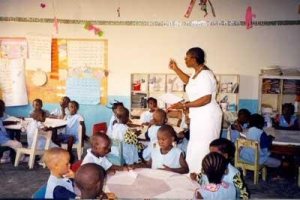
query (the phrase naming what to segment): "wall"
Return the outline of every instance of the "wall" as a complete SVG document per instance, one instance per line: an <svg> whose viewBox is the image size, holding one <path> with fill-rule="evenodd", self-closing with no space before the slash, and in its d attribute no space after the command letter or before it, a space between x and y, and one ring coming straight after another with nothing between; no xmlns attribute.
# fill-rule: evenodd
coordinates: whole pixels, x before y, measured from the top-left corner
<svg viewBox="0 0 300 200"><path fill-rule="evenodd" d="M266 26L255 26L249 30L242 26L173 27L149 26L103 25L96 25L104 30L104 39L108 39L108 59L109 73L108 93L111 101L115 98L124 100L129 107L130 99L130 73L170 73L168 66L169 57L177 60L178 64L184 68L184 58L186 50L194 46L201 46L207 52L207 64L215 73L241 74L240 93L240 106L248 108L253 112L257 112L258 86L258 76L260 69L274 65L289 67L300 66L300 41L300 25ZM67 0L61 1L55 0L54 3L56 16L61 19L101 20L108 21L173 21L182 22L196 20L207 20L214 21L231 20L244 21L246 6L251 6L256 16L255 20L262 21L291 20L300 20L300 16L297 12L299 1L295 0L238 0L212 1L217 17L213 18L208 6L209 15L205 18L197 3L189 19L183 17L190 0L155 0L151 1L141 0ZM16 0L0 0L0 16L17 17L54 18L52 1L42 1L47 5L43 10L40 6L41 1L35 0L20 1ZM30 33L47 35L54 33L53 24L49 23L0 22L0 36L23 36ZM98 38L90 32L84 29L82 24L59 24L59 33L56 37L67 38ZM103 106L86 106L82 105L80 109L88 121L88 128L90 132L93 122L109 119L111 112ZM9 108L7 112L26 114L31 106ZM117 17L117 9L120 5L121 17ZM46 104L46 108L52 108L52 104Z"/></svg>

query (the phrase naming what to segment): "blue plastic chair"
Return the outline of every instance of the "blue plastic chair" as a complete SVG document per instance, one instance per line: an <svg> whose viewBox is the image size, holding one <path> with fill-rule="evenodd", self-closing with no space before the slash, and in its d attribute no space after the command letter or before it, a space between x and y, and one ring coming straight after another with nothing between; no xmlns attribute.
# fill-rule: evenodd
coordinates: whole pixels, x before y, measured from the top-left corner
<svg viewBox="0 0 300 200"><path fill-rule="evenodd" d="M32 198L35 199L45 199L46 190L47 186L47 184L42 185L33 195Z"/></svg>

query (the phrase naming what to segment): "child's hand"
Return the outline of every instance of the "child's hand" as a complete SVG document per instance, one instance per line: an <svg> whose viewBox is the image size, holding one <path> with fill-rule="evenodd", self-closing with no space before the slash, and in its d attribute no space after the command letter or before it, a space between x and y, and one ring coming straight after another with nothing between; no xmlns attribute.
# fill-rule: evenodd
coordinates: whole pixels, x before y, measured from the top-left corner
<svg viewBox="0 0 300 200"><path fill-rule="evenodd" d="M168 167L170 166L164 165L162 166L165 168L159 168L159 169L167 171L172 171L172 168Z"/></svg>
<svg viewBox="0 0 300 200"><path fill-rule="evenodd" d="M195 173L190 173L190 177L193 181L197 181L197 174Z"/></svg>
<svg viewBox="0 0 300 200"><path fill-rule="evenodd" d="M74 178L75 177L75 173L70 169L69 169L68 173L64 174L64 177L67 178Z"/></svg>

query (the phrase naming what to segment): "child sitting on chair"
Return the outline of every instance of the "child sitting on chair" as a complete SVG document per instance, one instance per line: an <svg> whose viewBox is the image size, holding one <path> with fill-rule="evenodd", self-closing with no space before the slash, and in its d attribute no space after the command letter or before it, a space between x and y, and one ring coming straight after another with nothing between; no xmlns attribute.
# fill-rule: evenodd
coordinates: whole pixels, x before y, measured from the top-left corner
<svg viewBox="0 0 300 200"><path fill-rule="evenodd" d="M299 130L300 128L299 120L297 116L295 114L294 116L295 109L294 105L290 103L284 103L282 107L282 115L278 115L275 119L274 122L274 126L276 129L287 130Z"/></svg>
<svg viewBox="0 0 300 200"><path fill-rule="evenodd" d="M153 114L154 112L157 108L157 99L153 98L154 97L150 97L147 99L147 103L149 110L146 111L142 113L140 117L140 121L142 125L150 125L151 123L152 118L153 120Z"/></svg>
<svg viewBox="0 0 300 200"><path fill-rule="evenodd" d="M240 109L238 112L238 117L236 121L232 124L231 125L231 141L234 143L240 137L240 133L244 131L249 125L249 118L251 114L248 109Z"/></svg>
<svg viewBox="0 0 300 200"><path fill-rule="evenodd" d="M73 183L71 179L68 178L74 178L74 174L70 169L70 162L69 164L70 157L68 151L65 150L61 148L56 147L50 149L46 151L43 157L43 160L50 171L50 176L47 182L47 185L45 197L47 199L74 199L76 195L75 195Z"/></svg>
<svg viewBox="0 0 300 200"><path fill-rule="evenodd" d="M176 172L177 173L184 174L189 172L189 169L187 163L181 150L173 146L174 141L175 142L176 138L176 134L172 126L168 125L164 125L159 128L157 135L158 139L158 145L156 145L153 149L151 153L151 159L145 163L142 163L131 166L134 168L138 168L145 167L155 169L160 169L168 171Z"/></svg>
<svg viewBox="0 0 300 200"><path fill-rule="evenodd" d="M78 133L79 125L83 126L82 127L82 139L83 141L87 139L85 125L83 117L78 113L77 112L79 108L79 104L75 101L70 101L68 107L70 114L65 117L67 121L66 132L67 133L62 133L57 136L54 136L54 142L60 146L62 142L63 143L67 143L67 147L68 151L70 154L71 158L71 162L75 161L74 160L74 157L72 153L72 145L78 141Z"/></svg>
<svg viewBox="0 0 300 200"><path fill-rule="evenodd" d="M205 184L201 185L199 189L196 190L195 197L197 199L212 199L216 200L229 199L236 199L236 193L235 188L233 184L222 181L223 177L226 173L227 165L228 167L228 162L225 158L225 157L220 154L215 152L211 152L204 157L202 163L202 168L203 174L207 176L208 182Z"/></svg>
<svg viewBox="0 0 300 200"><path fill-rule="evenodd" d="M275 158L269 156L271 154L269 150L270 149L272 144L272 136L268 136L264 131L263 129L264 125L264 117L258 114L252 114L250 117L249 123L249 127L248 131L246 135L246 139L254 140L259 142L259 164L262 165L262 164L268 166L266 167L271 167L275 168L280 166L281 165L281 161ZM255 154L254 149L245 147L241 150L240 155L241 159L245 161L250 163L254 163L255 161Z"/></svg>
<svg viewBox="0 0 300 200"><path fill-rule="evenodd" d="M42 107L43 107L43 103L41 99L36 99L34 100L33 100L32 104L33 108L34 109L30 112L29 117L32 117L32 113L37 110L43 110ZM44 110L46 113L46 117L49 117L50 115L50 114L48 110Z"/></svg>
<svg viewBox="0 0 300 200"><path fill-rule="evenodd" d="M228 161L227 172L224 176L223 181L234 185L237 193L236 194L236 198L239 199L239 198L244 199L249 199L249 193L248 193L244 182L241 176L240 171L233 166L230 162L234 159L235 147L233 143L231 141L224 138L218 138L220 139L213 140L210 144L210 152L214 152L219 153L224 156L227 161ZM192 180L196 180L198 181L200 185L207 184L208 182L207 176L201 173L197 174L195 173L191 173L190 175Z"/></svg>
<svg viewBox="0 0 300 200"><path fill-rule="evenodd" d="M124 106L122 102L116 102L112 104L112 116L109 123L107 131L107 134L111 134L112 130L114 124L117 123L117 119L116 114L117 109L121 107L125 107Z"/></svg>
<svg viewBox="0 0 300 200"><path fill-rule="evenodd" d="M117 170L123 170L123 167L114 165L107 159L106 155L110 152L111 148L111 141L109 137L107 135L102 133L96 132L92 137L91 142L92 148L87 149L87 154L83 160L81 164L82 165L83 165L87 163L94 163L103 167L105 171L113 172L113 173Z"/></svg>
<svg viewBox="0 0 300 200"><path fill-rule="evenodd" d="M60 102L60 106L61 107L57 108L50 113L50 117L56 118L59 119L64 119L65 116L69 114L68 105L70 101L70 98L66 96L65 96L61 98Z"/></svg>
<svg viewBox="0 0 300 200"><path fill-rule="evenodd" d="M121 141L123 146L123 157L125 161L126 164L132 164L138 162L139 159L137 146L133 144L131 144L125 141L125 134L128 132L129 128L127 124L129 120L129 111L127 108L123 107L119 107L116 112L116 114L118 122L113 125L112 132L108 135L111 139L115 139ZM118 150L113 147L112 150L112 154L117 154Z"/></svg>
<svg viewBox="0 0 300 200"><path fill-rule="evenodd" d="M157 137L157 133L159 129L162 125L166 124L167 120L167 114L164 110L160 109L156 109L153 114L153 118L151 121L151 125L146 133L146 139L150 141L146 149L144 149L143 154L143 159L145 160L149 160L151 156L151 154L153 147L157 142L158 138Z"/></svg>

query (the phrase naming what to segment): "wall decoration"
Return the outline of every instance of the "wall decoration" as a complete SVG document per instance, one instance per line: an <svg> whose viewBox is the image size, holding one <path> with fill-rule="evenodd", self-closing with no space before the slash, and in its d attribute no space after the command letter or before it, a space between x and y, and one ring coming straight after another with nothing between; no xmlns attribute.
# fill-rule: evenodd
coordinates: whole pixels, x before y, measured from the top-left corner
<svg viewBox="0 0 300 200"><path fill-rule="evenodd" d="M86 22L84 26L84 28L90 31L93 31L95 35L98 35L100 37L104 35L102 34L104 34L102 30L94 25L90 22Z"/></svg>
<svg viewBox="0 0 300 200"><path fill-rule="evenodd" d="M192 11L195 4L196 0L191 0L188 8L184 16L184 17L189 18L190 15Z"/></svg>
<svg viewBox="0 0 300 200"><path fill-rule="evenodd" d="M208 15L207 6L207 2L208 2L211 8L212 14L215 18L216 16L215 11L213 6L210 0L200 0L200 3L199 4L201 8L201 10L205 12L204 18L205 17Z"/></svg>
<svg viewBox="0 0 300 200"><path fill-rule="evenodd" d="M247 11L246 9L245 22L246 28L249 29L253 27L252 22L253 18L257 17L256 16L256 15L252 13L252 9L251 6L248 6Z"/></svg>

